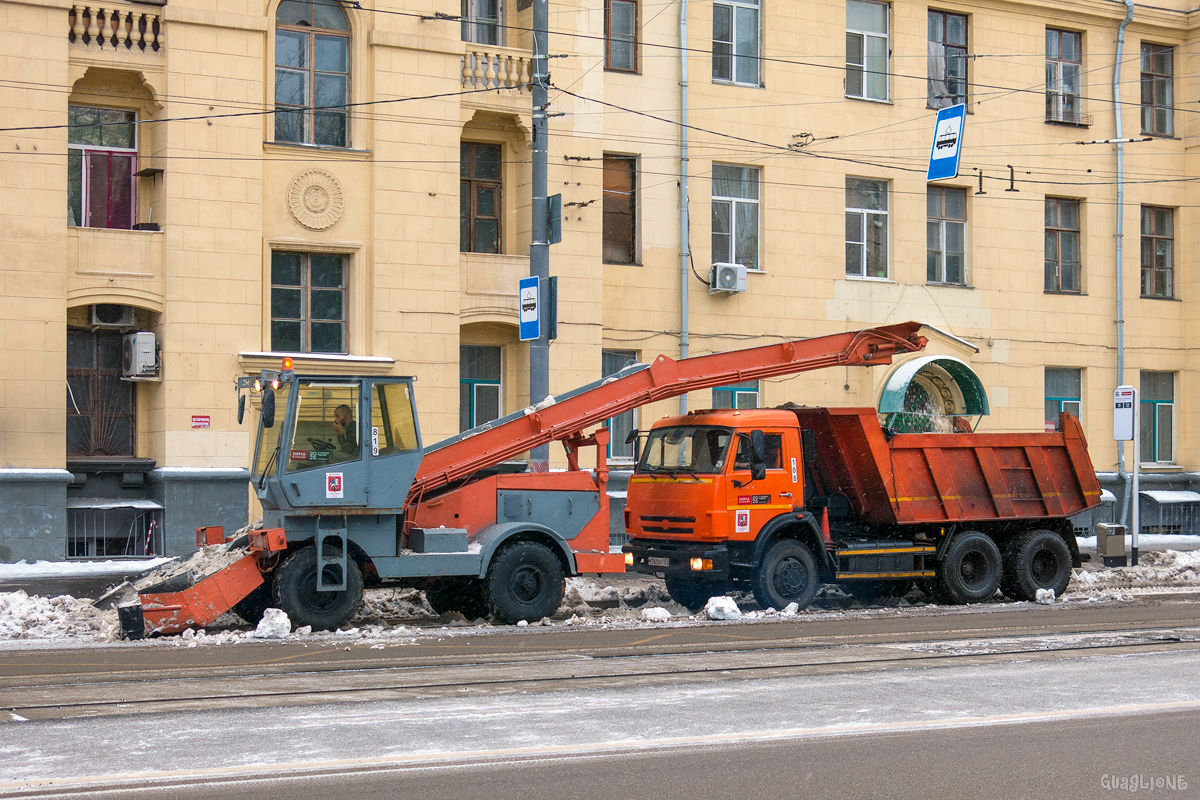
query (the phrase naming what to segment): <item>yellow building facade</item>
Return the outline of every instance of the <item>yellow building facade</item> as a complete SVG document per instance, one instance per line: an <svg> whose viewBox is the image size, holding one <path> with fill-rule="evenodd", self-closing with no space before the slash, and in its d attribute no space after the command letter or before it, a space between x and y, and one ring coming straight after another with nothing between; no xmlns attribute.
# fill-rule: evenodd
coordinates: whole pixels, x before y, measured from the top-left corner
<svg viewBox="0 0 1200 800"><path fill-rule="evenodd" d="M0 204L0 273L8 302L0 315L0 492L10 512L0 526L0 560L186 553L197 525L245 523L251 426L237 423L235 380L293 356L298 372L416 375L418 413L426 444L528 404L528 349L517 336L517 279L529 274L532 10L526 0L380 0L371 7L331 0L169 0L165 2L0 0L0 147L5 203ZM929 353L966 362L986 386L990 408L980 430L1041 430L1063 409L1081 413L1098 471L1118 472L1111 396L1121 381L1142 391L1142 465L1150 486L1191 489L1197 454L1195 275L1191 275L1196 17L1181 3L1136 8L1119 2L777 3L767 0L550 2L549 192L562 194L562 242L551 246L551 273L558 277L558 337L550 349L550 391L563 392L637 359L715 352L915 318L934 326ZM880 405L892 370L838 370L696 394L687 404ZM965 103L959 177L930 184L925 180L938 108ZM933 369L902 389L916 408L954 411ZM627 463L622 432L680 408L670 401L615 422L614 464Z"/></svg>

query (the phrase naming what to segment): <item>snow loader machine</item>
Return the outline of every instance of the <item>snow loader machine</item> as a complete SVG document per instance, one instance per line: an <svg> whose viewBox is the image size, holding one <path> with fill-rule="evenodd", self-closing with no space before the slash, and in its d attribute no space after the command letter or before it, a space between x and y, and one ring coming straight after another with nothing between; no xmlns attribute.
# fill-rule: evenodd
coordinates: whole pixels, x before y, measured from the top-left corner
<svg viewBox="0 0 1200 800"><path fill-rule="evenodd" d="M912 322L679 360L663 356L432 445L421 442L411 377L301 375L285 360L281 370L239 379L239 421L251 396L258 397L258 434L251 468L253 488L263 508L262 523L229 535L219 527L197 528L198 555L138 582L136 602L119 608L123 632L129 639L205 627L230 609L254 625L270 606L284 610L294 625L336 630L360 608L364 587L388 585L422 588L432 609L507 622L542 619L559 608L567 575L624 571L624 555L610 548L606 426L584 432L626 411L695 390L836 366L889 364L893 355L922 350L921 324ZM514 458L556 440L566 451L566 471L529 472ZM580 451L595 448L594 470L580 468Z"/></svg>

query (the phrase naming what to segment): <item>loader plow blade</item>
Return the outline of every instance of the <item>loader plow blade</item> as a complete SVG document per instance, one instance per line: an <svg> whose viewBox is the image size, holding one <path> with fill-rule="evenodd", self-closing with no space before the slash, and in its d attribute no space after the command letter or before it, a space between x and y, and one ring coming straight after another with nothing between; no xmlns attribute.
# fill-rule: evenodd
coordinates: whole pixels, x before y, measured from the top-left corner
<svg viewBox="0 0 1200 800"><path fill-rule="evenodd" d="M139 605L127 605L118 608L122 632L126 638L136 639L155 634L177 634L188 628L200 628L209 625L260 586L265 579L259 568L257 554L250 551L243 557L229 564L213 574L203 577L176 591L138 594Z"/></svg>

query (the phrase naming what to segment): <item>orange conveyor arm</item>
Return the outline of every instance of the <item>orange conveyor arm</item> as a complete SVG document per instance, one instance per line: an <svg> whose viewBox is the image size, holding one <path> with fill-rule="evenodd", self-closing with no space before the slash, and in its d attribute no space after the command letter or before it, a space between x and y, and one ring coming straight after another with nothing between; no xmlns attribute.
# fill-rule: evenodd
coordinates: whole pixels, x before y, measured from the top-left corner
<svg viewBox="0 0 1200 800"><path fill-rule="evenodd" d="M651 365L619 378L558 397L553 404L496 421L430 447L424 455L408 496L409 501L551 441L566 439L591 426L632 409L700 389L809 371L833 366L889 364L892 355L920 351L927 341L918 334L922 323L909 322L679 360L660 355Z"/></svg>

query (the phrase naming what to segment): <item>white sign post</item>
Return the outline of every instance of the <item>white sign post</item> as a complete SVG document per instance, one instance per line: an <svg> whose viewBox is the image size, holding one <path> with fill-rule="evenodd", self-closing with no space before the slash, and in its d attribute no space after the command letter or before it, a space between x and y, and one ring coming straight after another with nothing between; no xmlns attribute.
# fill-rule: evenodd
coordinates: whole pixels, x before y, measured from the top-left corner
<svg viewBox="0 0 1200 800"><path fill-rule="evenodd" d="M1137 390L1128 384L1117 387L1114 393L1114 440L1121 442L1120 447L1124 450L1124 441L1133 441L1133 474L1132 483L1131 530L1130 566L1138 566L1138 537L1140 525L1140 428L1139 420L1140 412Z"/></svg>

